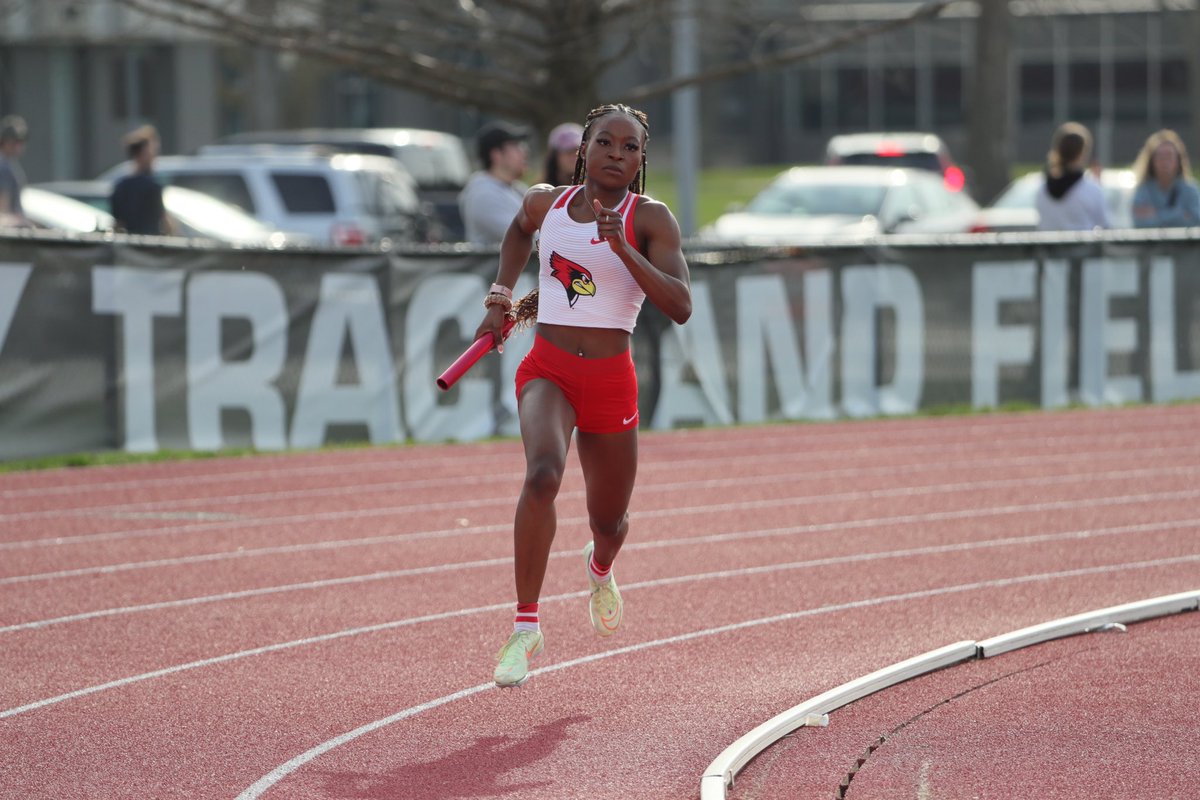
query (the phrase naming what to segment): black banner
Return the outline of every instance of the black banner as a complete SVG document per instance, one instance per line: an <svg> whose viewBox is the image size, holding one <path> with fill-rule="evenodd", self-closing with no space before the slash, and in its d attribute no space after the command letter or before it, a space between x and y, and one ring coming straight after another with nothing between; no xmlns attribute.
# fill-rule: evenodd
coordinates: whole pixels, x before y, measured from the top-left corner
<svg viewBox="0 0 1200 800"><path fill-rule="evenodd" d="M437 391L433 378L466 347L482 316L481 300L496 271L495 251L280 251L132 245L129 240L58 240L46 237L0 238L0 459L107 449L127 450L314 447L333 441L465 440L518 433L512 376L532 341L531 332L515 334L502 355L490 354L448 393ZM1200 397L1200 258L1194 237L1182 232L1169 237L1085 236L892 237L849 245L786 251L689 251L695 312L686 326L676 326L647 304L634 335L643 426L658 427L906 414L943 406L993 407L1017 401L1046 407L1151 402ZM531 266L516 289L519 295L534 285Z"/></svg>

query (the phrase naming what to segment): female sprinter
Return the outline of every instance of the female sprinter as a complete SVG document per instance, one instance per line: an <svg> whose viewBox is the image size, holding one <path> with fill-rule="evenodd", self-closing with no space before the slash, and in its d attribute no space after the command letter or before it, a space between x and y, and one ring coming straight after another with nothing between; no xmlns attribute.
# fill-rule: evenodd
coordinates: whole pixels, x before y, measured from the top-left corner
<svg viewBox="0 0 1200 800"><path fill-rule="evenodd" d="M619 103L596 108L587 115L571 187L533 186L501 242L498 276L484 302L487 313L474 338L490 333L499 347L506 313L512 309L512 288L530 257L534 233L539 231L539 289L517 304L518 318L531 316L536 301L536 341L515 375L519 417L527 469L515 516L515 575L517 602L514 631L500 652L493 679L501 687L519 686L528 678L529 660L542 651L545 642L538 623L538 601L556 528L555 500L562 480L573 429L584 479L592 540L583 550L591 594L588 610L596 633L610 636L622 622L623 605L611 568L629 530L628 510L637 468L637 384L629 343L642 302L646 297L679 325L691 314L690 277L681 249L679 225L667 206L644 196L648 127L646 114Z"/></svg>

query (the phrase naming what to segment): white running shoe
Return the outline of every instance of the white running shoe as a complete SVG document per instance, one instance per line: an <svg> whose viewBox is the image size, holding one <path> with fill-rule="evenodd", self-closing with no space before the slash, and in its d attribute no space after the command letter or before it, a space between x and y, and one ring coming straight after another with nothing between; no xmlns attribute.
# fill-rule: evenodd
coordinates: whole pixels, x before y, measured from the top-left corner
<svg viewBox="0 0 1200 800"><path fill-rule="evenodd" d="M528 662L544 650L544 635L539 631L514 631L507 642L497 654L498 662L494 672L494 680L497 686L503 688L516 687L521 685L529 679Z"/></svg>
<svg viewBox="0 0 1200 800"><path fill-rule="evenodd" d="M593 578L590 567L595 542L588 542L583 551L590 589L589 612L592 625L598 635L609 636L616 632L623 618L623 602L615 578L611 573L608 582L599 583Z"/></svg>

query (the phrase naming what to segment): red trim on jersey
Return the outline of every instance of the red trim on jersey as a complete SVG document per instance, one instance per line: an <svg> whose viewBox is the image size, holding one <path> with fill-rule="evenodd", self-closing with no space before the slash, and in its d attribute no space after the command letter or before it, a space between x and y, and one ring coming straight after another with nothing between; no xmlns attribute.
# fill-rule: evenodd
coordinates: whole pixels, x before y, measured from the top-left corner
<svg viewBox="0 0 1200 800"><path fill-rule="evenodd" d="M629 209L628 215L625 218L625 237L627 241L631 243L640 254L640 252L634 231L634 217L637 205L640 199L640 195L631 192L628 200L632 197L632 205Z"/></svg>
<svg viewBox="0 0 1200 800"><path fill-rule="evenodd" d="M555 203L552 208L557 209L563 208L569 201L575 192L582 188L582 184L580 186L572 188L565 192L563 192Z"/></svg>
<svg viewBox="0 0 1200 800"><path fill-rule="evenodd" d="M641 196L633 192L628 192L626 196L616 211L624 217L627 206L629 210L628 216L625 216L625 237L634 247L640 253L634 230L634 215ZM575 193L583 189L582 183L561 194L551 209L562 209L568 204Z"/></svg>

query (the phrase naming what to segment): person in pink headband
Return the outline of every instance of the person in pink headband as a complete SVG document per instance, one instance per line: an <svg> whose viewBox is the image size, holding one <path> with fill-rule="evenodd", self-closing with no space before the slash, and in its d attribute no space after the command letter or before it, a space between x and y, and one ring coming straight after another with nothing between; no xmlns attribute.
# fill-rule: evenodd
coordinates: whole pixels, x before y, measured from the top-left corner
<svg viewBox="0 0 1200 800"><path fill-rule="evenodd" d="M543 183L553 186L571 185L582 138L583 127L573 122L566 122L557 126L550 132L547 142L547 152L544 164Z"/></svg>

